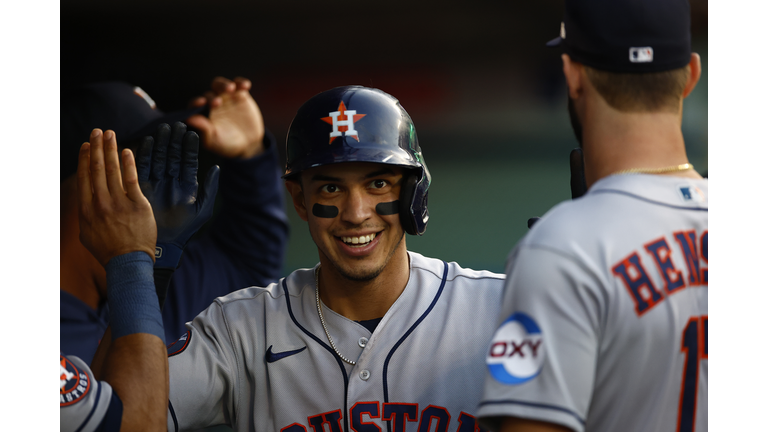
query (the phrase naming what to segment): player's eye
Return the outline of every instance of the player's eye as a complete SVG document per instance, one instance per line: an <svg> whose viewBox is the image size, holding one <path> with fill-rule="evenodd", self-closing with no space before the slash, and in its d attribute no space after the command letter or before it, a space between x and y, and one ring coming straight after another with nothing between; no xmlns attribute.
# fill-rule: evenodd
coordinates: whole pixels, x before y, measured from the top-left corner
<svg viewBox="0 0 768 432"><path fill-rule="evenodd" d="M332 184L327 184L321 187L321 191L327 193L334 193L338 191L339 189L336 185Z"/></svg>
<svg viewBox="0 0 768 432"><path fill-rule="evenodd" d="M370 188L377 189L381 189L385 187L389 184L386 180L378 179L371 181Z"/></svg>

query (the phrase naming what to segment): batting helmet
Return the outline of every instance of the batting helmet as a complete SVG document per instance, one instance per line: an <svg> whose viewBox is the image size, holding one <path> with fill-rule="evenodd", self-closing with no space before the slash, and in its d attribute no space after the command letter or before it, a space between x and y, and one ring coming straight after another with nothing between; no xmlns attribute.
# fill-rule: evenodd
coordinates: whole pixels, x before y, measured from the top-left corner
<svg viewBox="0 0 768 432"><path fill-rule="evenodd" d="M284 178L290 179L308 168L344 162L370 162L400 166L407 169L401 188L399 214L405 233L422 235L425 231L429 216L427 200L431 177L424 160L412 120L408 114L395 98L381 90L359 86L345 86L335 88L315 95L300 107L290 126L286 144L287 160Z"/></svg>

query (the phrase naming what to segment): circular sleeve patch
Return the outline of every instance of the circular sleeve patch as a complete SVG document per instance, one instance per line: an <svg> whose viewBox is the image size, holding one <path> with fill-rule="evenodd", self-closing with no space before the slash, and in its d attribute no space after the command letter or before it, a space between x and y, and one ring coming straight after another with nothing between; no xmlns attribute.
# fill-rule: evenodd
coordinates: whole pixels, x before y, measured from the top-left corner
<svg viewBox="0 0 768 432"><path fill-rule="evenodd" d="M79 369L65 356L60 355L60 406L62 407L74 404L79 401L87 394L90 389L90 385L91 381L89 376L86 372Z"/></svg>
<svg viewBox="0 0 768 432"><path fill-rule="evenodd" d="M521 384L534 378L540 373L545 355L542 333L537 323L530 317L523 313L518 312L513 314L499 326L493 337L486 358L486 363L492 376L501 383L512 385Z"/></svg>

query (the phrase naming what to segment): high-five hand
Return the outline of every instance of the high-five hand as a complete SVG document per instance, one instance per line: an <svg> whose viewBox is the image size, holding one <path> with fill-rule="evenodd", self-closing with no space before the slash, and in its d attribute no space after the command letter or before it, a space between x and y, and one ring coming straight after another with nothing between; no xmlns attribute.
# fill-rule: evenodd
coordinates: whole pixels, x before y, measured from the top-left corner
<svg viewBox="0 0 768 432"><path fill-rule="evenodd" d="M217 76L212 83L210 91L192 101L191 106L201 106L207 103L209 107L209 116L195 115L186 120L187 124L201 132L203 144L206 149L226 158L240 158L247 159L260 154L263 150L263 140L265 132L264 123L260 109L249 92L251 85L251 81L240 76L233 81Z"/></svg>
<svg viewBox="0 0 768 432"><path fill-rule="evenodd" d="M171 268L175 269L178 265L183 250L188 240L211 217L216 196L220 169L217 165L210 168L203 186L198 193L198 162L199 138L195 132L187 132L185 123L177 122L172 127L166 124L159 125L153 137L144 137L138 151L138 177L142 190L151 204L157 223L157 234L156 267Z"/></svg>
<svg viewBox="0 0 768 432"><path fill-rule="evenodd" d="M122 153L122 171L118 155L116 135L110 129L104 133L99 129L94 129L90 137L90 141L83 144L80 149L77 177L79 209L80 240L104 267L115 256L136 251L144 251L154 259L157 231L150 203L141 192L134 157L131 151L126 149Z"/></svg>

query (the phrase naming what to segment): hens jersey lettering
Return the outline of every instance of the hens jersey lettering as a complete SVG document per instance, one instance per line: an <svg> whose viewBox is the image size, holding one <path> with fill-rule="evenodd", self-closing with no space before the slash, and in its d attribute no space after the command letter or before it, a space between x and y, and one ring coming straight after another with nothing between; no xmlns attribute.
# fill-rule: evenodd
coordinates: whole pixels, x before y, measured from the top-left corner
<svg viewBox="0 0 768 432"><path fill-rule="evenodd" d="M487 372L479 416L483 425L496 428L500 416L512 416L557 423L578 431L641 431L658 430L686 432L707 430L708 226L707 180L647 175L613 175L597 181L584 197L558 205L540 220L510 254L507 264L507 277L499 326L486 353ZM509 329L509 318L526 315L539 332ZM522 350L524 338L542 342L537 353ZM502 349L501 343L522 347L516 352Z"/></svg>
<svg viewBox="0 0 768 432"><path fill-rule="evenodd" d="M171 431L200 428L218 424L230 424L237 431L345 432L356 431L431 431L470 432L476 430L475 414L481 395L485 352L494 330L494 323L485 317L499 314L504 275L460 268L456 263L448 263L409 252L410 274L406 288L372 333L362 325L323 307L328 330L342 355L357 362L354 366L341 361L329 345L316 310L314 269L297 270L282 280L265 288L248 288L218 299L187 326L191 330L183 343L186 347L170 357L170 400L168 427Z"/></svg>

